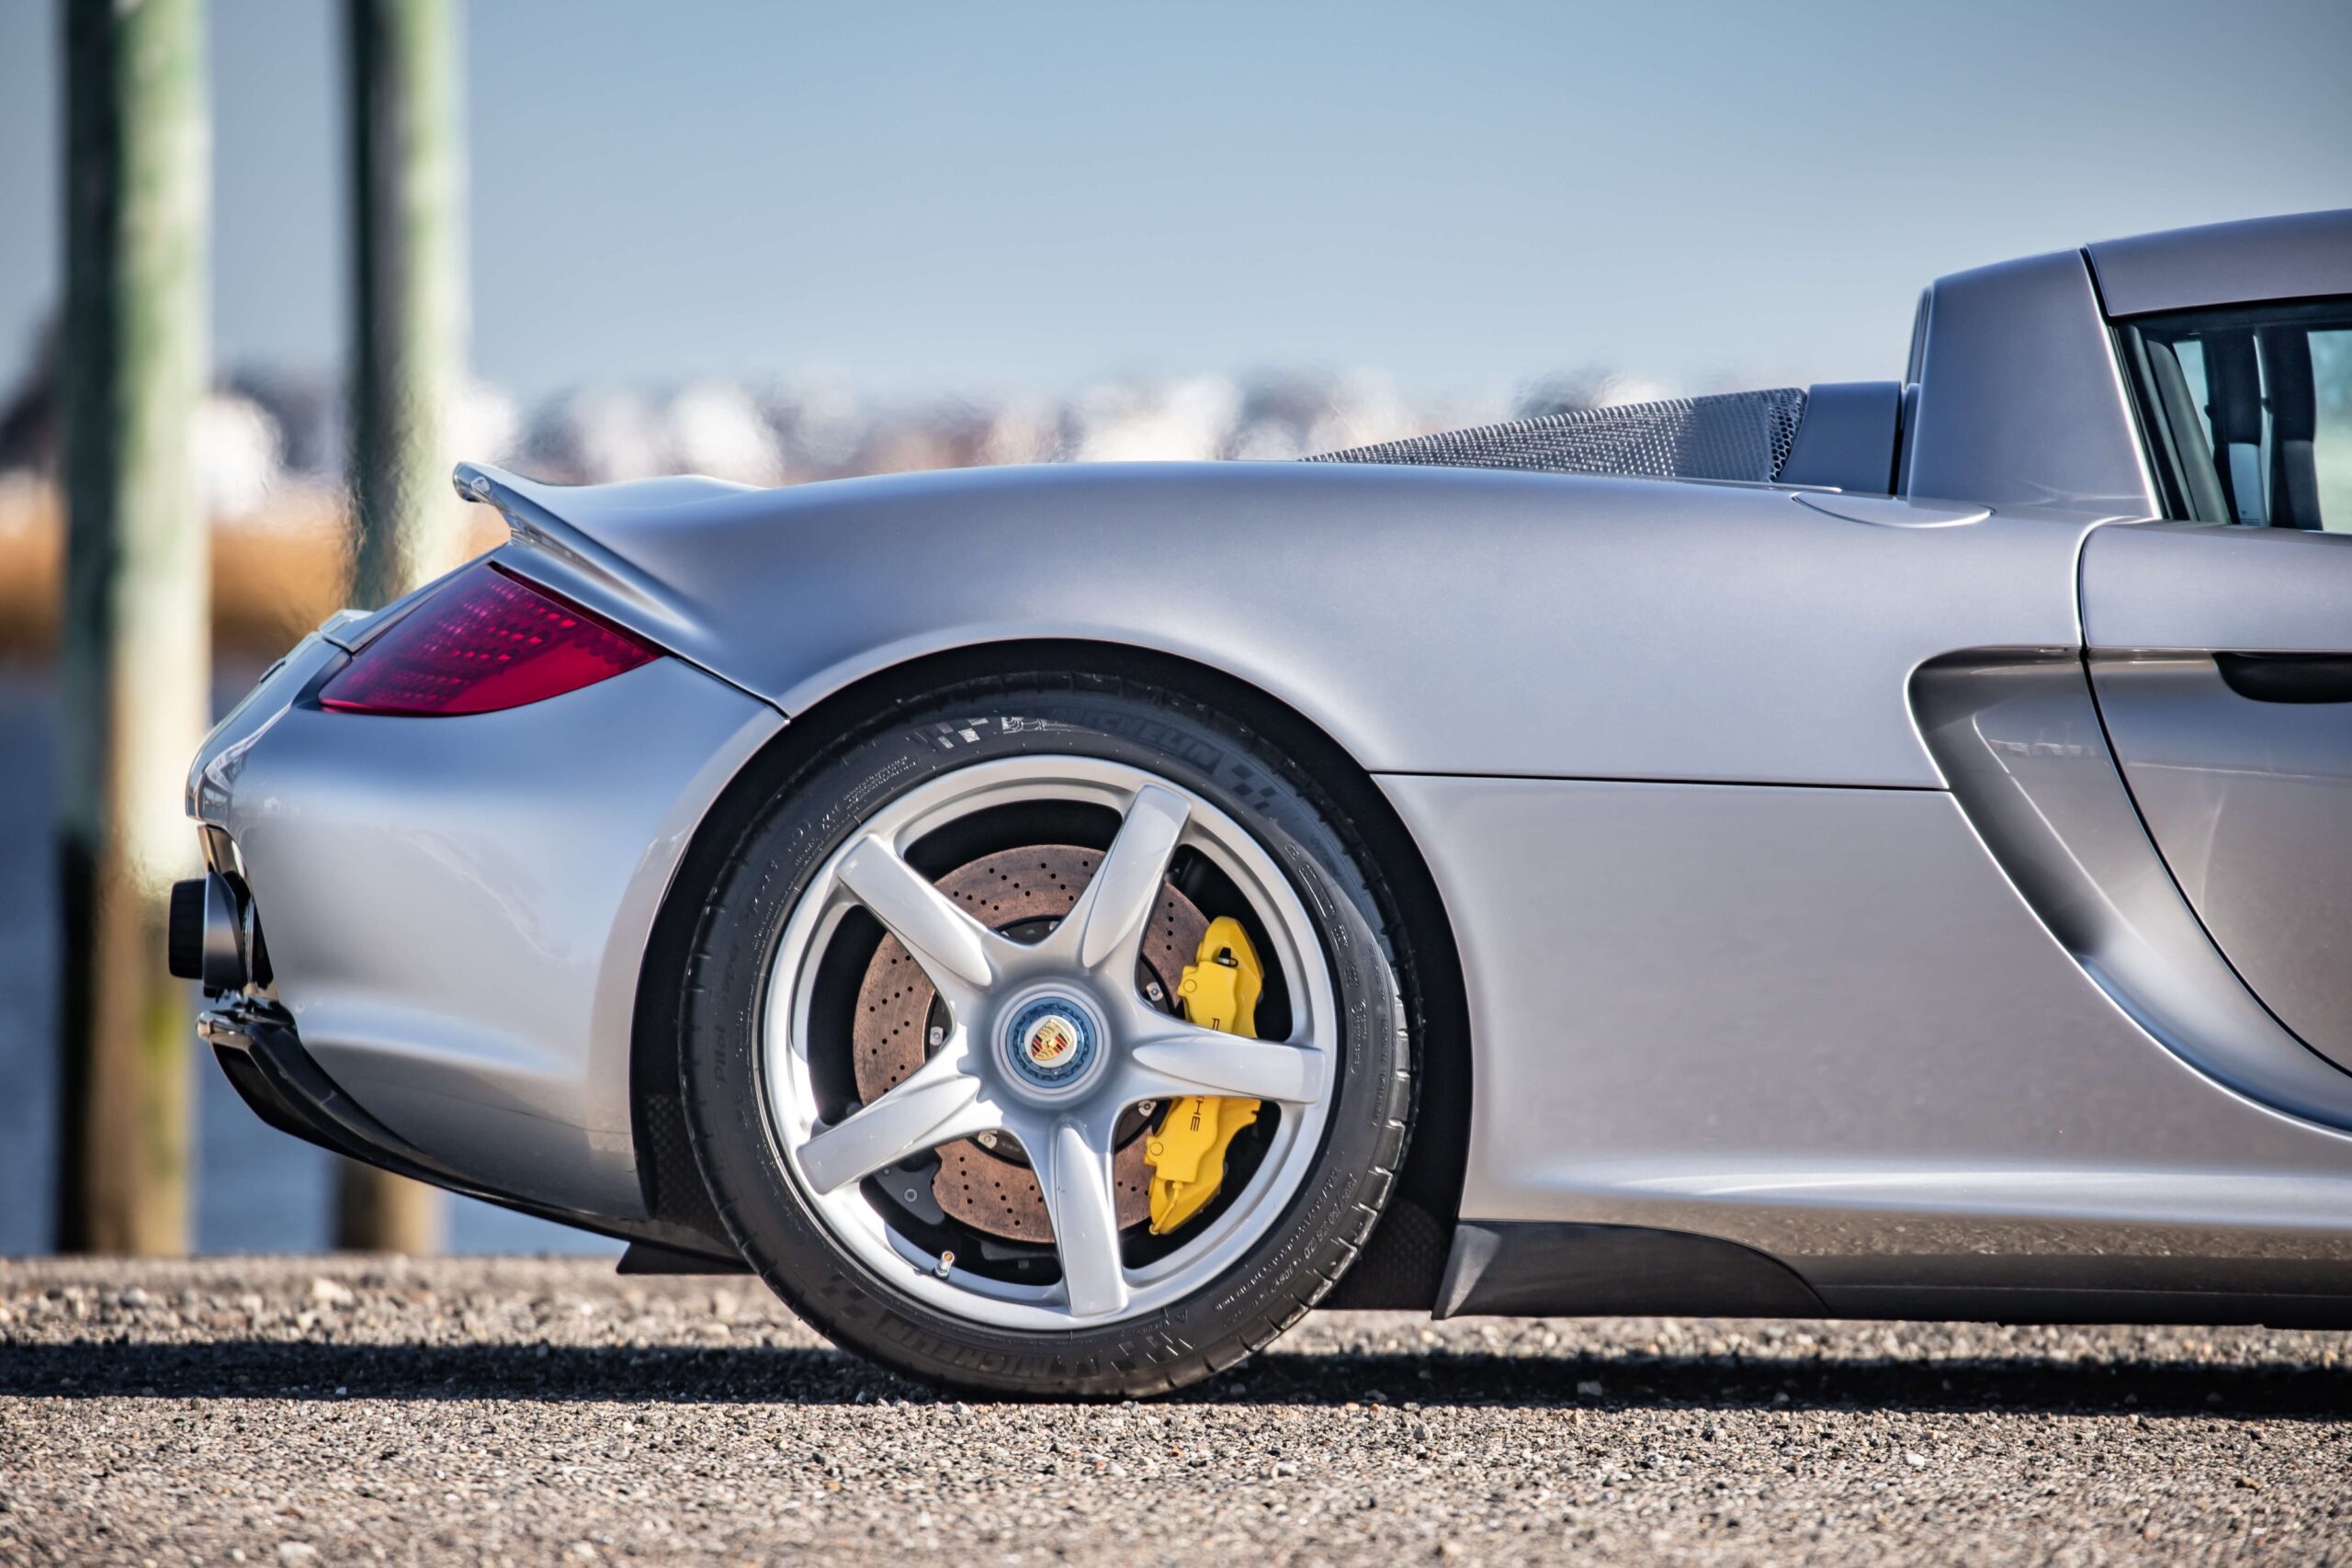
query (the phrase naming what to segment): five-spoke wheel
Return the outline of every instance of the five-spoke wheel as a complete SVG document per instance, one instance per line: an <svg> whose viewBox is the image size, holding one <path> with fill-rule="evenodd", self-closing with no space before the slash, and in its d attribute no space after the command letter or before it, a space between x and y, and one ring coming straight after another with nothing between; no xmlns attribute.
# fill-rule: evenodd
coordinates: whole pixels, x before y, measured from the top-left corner
<svg viewBox="0 0 2352 1568"><path fill-rule="evenodd" d="M1205 1376L1264 1344L1326 1292L1361 1249L1401 1162L1412 1092L1405 1015L1374 868L1313 779L1268 739L1200 702L1135 682L1039 677L908 700L828 737L801 728L698 897L703 915L680 987L682 1088L696 1158L720 1219L748 1261L802 1314L832 1336L915 1374L977 1391L1097 1394L1150 1393Z"/></svg>
<svg viewBox="0 0 2352 1568"><path fill-rule="evenodd" d="M986 1321L1026 1327L1114 1318L1182 1295L1250 1244L1297 1184L1328 1099L1335 1005L1320 952L1296 897L1261 851L1228 816L1198 796L1141 769L1080 757L1045 756L978 763L894 802L829 861L779 943L768 1002L769 1090L785 1154L843 1242L914 1289ZM1250 1190L1195 1240L1147 1266L1126 1260L1114 1195L1114 1159L1137 1109L1203 1094L1253 1099L1274 1106L1283 1159L1261 1160ZM1143 944L1180 849L1205 856L1242 895L1271 936L1294 1005L1286 1038L1252 1040L1192 1024L1144 993ZM1045 802L1119 813L1115 833L1069 912L1028 942L992 929L908 862L907 847L1003 807ZM942 1145L987 1134L1010 1137L1028 1164L1044 1201L1061 1280L1047 1289L988 1275L975 1251L945 1260L893 1224L897 1207L862 1184ZM813 995L827 942L843 937L843 914L862 908L901 944L935 991L947 1021L922 1066L877 1098L827 1119L815 1060L842 1043L827 1038Z"/></svg>

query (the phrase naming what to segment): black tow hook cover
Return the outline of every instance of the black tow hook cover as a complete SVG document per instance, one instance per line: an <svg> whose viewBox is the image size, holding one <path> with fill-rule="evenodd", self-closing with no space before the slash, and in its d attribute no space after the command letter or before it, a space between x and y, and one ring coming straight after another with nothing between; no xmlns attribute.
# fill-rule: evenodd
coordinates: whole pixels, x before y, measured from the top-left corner
<svg viewBox="0 0 2352 1568"><path fill-rule="evenodd" d="M170 890L167 946L169 973L175 978L194 980L203 978L206 878L175 881Z"/></svg>
<svg viewBox="0 0 2352 1568"><path fill-rule="evenodd" d="M176 977L198 980L209 996L243 989L253 977L250 902L241 881L215 871L202 878L175 883L171 895L167 942L169 971Z"/></svg>

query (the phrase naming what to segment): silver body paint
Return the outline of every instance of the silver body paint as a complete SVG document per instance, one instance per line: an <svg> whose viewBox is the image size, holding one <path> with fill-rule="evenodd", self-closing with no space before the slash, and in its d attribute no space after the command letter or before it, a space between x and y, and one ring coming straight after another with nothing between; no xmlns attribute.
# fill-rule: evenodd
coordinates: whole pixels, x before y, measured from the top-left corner
<svg viewBox="0 0 2352 1568"><path fill-rule="evenodd" d="M2118 293L2174 307L2250 299L2275 276L2304 293L2352 293L2340 215L2063 252L1945 278L1923 299L1898 495L1369 465L1153 465L929 473L762 491L692 479L572 491L468 468L459 484L514 525L499 562L642 633L675 657L535 706L464 719L362 719L295 700L342 651L310 642L198 758L196 813L235 841L303 1044L378 1118L436 1158L528 1201L628 1220L644 1213L632 1141L628 1036L646 940L689 839L730 777L795 714L922 655L1035 638L1118 644L1207 665L1282 701L1352 758L1396 809L1441 894L1468 989L1472 1095L1464 1220L1644 1225L1736 1241L1789 1264L1833 1311L2028 1314L2041 1304L2256 1292L2352 1295L2352 868L2336 807L2352 788L2352 706L2256 704L2215 677L2214 651L2352 651L2352 542L2161 521L2107 313ZM1206 592L1170 582L1169 541L1231 569Z"/></svg>
<svg viewBox="0 0 2352 1568"><path fill-rule="evenodd" d="M232 753L229 767L198 767L200 815L230 833L263 917L277 993L312 1056L362 1105L413 1145L491 1188L550 1206L627 1220L644 1213L632 1146L629 1054L639 960L673 871L712 797L783 721L775 710L673 661L659 660L557 701L459 719L351 717L290 702L306 681L340 665L342 655L313 639L264 685L266 730L242 748L215 735L206 758Z"/></svg>

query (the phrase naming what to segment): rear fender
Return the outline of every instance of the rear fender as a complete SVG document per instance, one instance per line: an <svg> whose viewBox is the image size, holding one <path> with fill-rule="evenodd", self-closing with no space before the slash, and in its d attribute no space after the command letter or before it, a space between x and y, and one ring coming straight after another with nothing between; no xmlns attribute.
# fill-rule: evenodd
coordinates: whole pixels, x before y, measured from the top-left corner
<svg viewBox="0 0 2352 1568"><path fill-rule="evenodd" d="M693 479L564 491L467 468L468 484L507 513L516 538L501 558L792 716L908 660L991 645L1045 640L1119 645L1225 671L1297 712L1369 772L1941 788L1944 781L1917 734L1906 694L1912 670L1955 648L2078 646L2075 561L2089 516L1908 506L1756 486L1360 464L1219 463L942 470L754 491Z"/></svg>

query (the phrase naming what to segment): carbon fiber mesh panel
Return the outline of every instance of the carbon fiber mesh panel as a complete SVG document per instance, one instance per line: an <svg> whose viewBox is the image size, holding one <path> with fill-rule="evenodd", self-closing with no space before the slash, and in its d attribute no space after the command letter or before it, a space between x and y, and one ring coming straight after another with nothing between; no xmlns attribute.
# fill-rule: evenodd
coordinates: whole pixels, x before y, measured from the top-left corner
<svg viewBox="0 0 2352 1568"><path fill-rule="evenodd" d="M1576 411L1384 443L1307 457L1306 461L1432 465L1688 479L1770 481L1777 478L1790 455L1807 397L1802 389L1776 389Z"/></svg>

